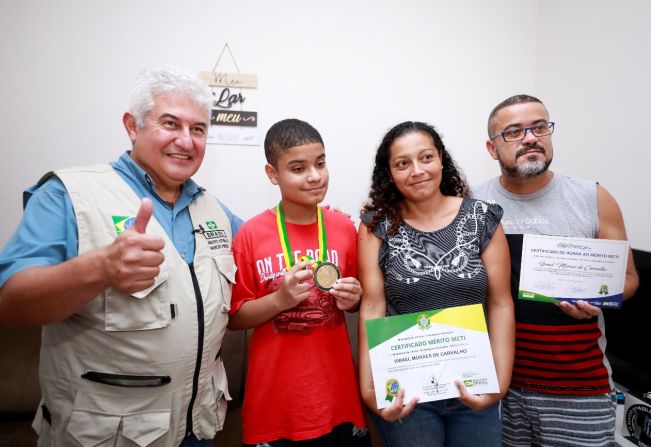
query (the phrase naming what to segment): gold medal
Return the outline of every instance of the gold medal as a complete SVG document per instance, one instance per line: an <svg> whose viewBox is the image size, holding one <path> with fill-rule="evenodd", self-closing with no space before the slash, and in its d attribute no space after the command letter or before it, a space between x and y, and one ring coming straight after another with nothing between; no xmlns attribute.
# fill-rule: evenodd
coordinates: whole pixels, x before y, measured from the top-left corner
<svg viewBox="0 0 651 447"><path fill-rule="evenodd" d="M314 271L314 281L317 286L322 290L327 291L331 289L335 283L340 277L340 272L338 268L335 264L325 261L326 262L321 261L316 267Z"/></svg>

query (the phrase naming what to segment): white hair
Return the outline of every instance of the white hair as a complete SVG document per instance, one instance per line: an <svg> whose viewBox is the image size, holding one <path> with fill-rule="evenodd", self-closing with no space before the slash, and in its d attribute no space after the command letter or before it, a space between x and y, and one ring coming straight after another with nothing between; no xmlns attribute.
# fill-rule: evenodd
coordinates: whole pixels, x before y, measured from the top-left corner
<svg viewBox="0 0 651 447"><path fill-rule="evenodd" d="M143 70L138 76L130 97L129 112L134 116L137 128L142 128L147 114L154 108L154 96L176 93L185 94L205 110L209 120L213 99L212 94L208 86L195 75L179 67L169 66L159 66Z"/></svg>

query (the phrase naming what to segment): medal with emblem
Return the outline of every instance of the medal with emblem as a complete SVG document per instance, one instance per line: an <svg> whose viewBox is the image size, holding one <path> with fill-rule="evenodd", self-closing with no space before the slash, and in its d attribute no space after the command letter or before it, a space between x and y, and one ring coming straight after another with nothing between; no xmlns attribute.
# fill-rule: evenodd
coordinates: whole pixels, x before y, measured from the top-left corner
<svg viewBox="0 0 651 447"><path fill-rule="evenodd" d="M336 265L332 263L325 261L320 262L314 270L314 281L317 286L318 287L323 290L330 290L338 279L340 278L340 272Z"/></svg>
<svg viewBox="0 0 651 447"><path fill-rule="evenodd" d="M327 242L326 231L323 219L323 212L321 208L317 206L317 218L319 249L319 259L312 264L314 271L313 279L316 286L320 289L326 291L330 290L341 275L337 266L327 260ZM287 269L290 269L295 263L291 254L291 250L281 203L278 203L276 210L276 214L278 230L284 258ZM311 257L305 256L299 259L300 261L307 260L313 261Z"/></svg>

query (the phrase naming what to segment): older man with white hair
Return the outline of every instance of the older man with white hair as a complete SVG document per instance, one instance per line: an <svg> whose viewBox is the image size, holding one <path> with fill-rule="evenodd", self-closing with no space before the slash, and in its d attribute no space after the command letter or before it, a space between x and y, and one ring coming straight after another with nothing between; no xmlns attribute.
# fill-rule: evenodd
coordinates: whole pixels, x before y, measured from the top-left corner
<svg viewBox="0 0 651 447"><path fill-rule="evenodd" d="M194 76L178 68L162 67L145 70L139 77L123 122L133 147L110 164L58 170L47 174L25 193L24 218L0 256L0 322L14 326L43 325L39 380L43 395L34 423L41 446L103 445L122 446L207 446L223 423L228 390L220 350L228 318L231 288L235 270L229 244L242 221L191 179L204 158L212 98L209 89Z"/></svg>

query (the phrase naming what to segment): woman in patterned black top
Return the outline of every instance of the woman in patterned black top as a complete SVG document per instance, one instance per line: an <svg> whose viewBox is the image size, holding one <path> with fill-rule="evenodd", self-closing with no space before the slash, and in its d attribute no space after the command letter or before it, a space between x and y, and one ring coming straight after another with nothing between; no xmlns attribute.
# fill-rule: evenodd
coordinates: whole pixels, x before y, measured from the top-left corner
<svg viewBox="0 0 651 447"><path fill-rule="evenodd" d="M364 290L360 312L360 387L365 403L373 412L380 433L387 447L450 446L499 446L501 442L498 402L509 387L514 353L514 317L509 281L510 270L508 248L500 222L502 211L499 206L468 198L468 187L435 129L426 123L406 122L396 126L387 133L377 151L369 199L362 211L358 251L359 276ZM469 304L482 304L487 321L492 351L501 392L496 394L473 395L458 381L460 398L418 404L416 397L403 406L404 390L400 390L397 397L388 408L377 410L364 322L369 319Z"/></svg>

